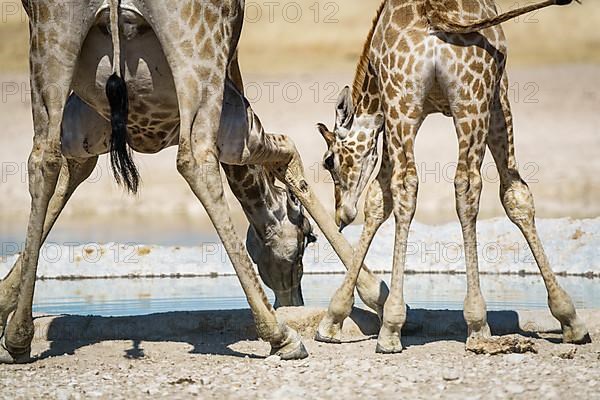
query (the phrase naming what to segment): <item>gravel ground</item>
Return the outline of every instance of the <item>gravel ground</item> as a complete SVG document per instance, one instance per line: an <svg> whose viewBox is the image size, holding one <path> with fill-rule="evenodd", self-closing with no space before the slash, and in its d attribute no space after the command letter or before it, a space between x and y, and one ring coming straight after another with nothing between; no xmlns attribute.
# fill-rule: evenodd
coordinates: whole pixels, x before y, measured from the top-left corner
<svg viewBox="0 0 600 400"><path fill-rule="evenodd" d="M600 398L600 346L598 342L583 346L559 344L557 335L534 339L538 353L514 354L492 356L467 353L461 340L433 340L411 337L405 338L406 350L401 355L383 356L374 353L375 339L339 345L327 345L308 340L304 342L312 356L302 361L284 362L275 357L265 358L270 346L258 341L236 341L226 336L216 335L203 340L191 338L168 342L108 341L89 345L69 343L63 347L55 342L36 342L32 353L43 356L33 364L14 366L0 366L0 398L130 398L160 397L177 398L268 398L279 399L330 398L334 399L355 398L427 398L488 399L502 398L587 399Z"/></svg>

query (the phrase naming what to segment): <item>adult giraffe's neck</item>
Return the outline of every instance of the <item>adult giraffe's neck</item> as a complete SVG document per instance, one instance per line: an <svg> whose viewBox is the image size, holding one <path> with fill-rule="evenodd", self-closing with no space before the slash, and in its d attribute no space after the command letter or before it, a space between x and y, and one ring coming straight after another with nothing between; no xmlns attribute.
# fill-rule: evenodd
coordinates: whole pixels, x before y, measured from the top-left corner
<svg viewBox="0 0 600 400"><path fill-rule="evenodd" d="M239 199L242 208L250 223L259 237L263 240L269 236L269 227L279 226L282 219L287 215L287 193L282 189L276 186L274 178L269 174L261 166L227 166L223 165L224 169L234 195Z"/></svg>

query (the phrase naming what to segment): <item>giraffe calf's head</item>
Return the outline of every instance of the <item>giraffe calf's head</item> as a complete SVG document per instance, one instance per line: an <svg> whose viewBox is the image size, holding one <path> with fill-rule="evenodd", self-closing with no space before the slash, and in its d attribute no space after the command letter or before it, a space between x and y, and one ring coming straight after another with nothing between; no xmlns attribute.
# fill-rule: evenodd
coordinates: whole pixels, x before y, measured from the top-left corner
<svg viewBox="0 0 600 400"><path fill-rule="evenodd" d="M318 129L325 140L328 148L324 156L323 165L325 169L329 171L333 179L335 187L336 221L341 230L356 219L358 200L365 189L378 162L377 140L382 128L383 120L377 117L356 117L350 88L346 87L342 92L336 104L336 118L335 127L332 132L323 124L318 124Z"/></svg>

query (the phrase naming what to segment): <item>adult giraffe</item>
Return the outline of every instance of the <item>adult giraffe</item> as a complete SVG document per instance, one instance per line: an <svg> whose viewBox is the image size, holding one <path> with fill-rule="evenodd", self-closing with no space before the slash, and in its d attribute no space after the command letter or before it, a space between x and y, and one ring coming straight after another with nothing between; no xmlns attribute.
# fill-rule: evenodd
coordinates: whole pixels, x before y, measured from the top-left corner
<svg viewBox="0 0 600 400"><path fill-rule="evenodd" d="M30 18L31 49L30 54L32 105L35 131L33 148L29 160L29 185L32 201L24 252L7 279L0 283L0 363L27 362L34 333L32 308L39 249L74 189L89 175L98 154L110 152L115 178L134 193L138 189L139 177L131 156L131 149L152 154L172 145L178 145L177 167L207 211L228 253L254 315L259 337L272 344L272 352L286 359L304 358L307 353L297 332L278 320L257 278L247 252L234 228L223 193L219 163L224 163L234 191L242 201L249 219L262 219L266 213L257 212L264 188L273 185L273 175L284 182L311 214L347 266L351 264L352 250L316 199L304 177L301 161L291 140L283 135L266 134L243 94L236 53L243 20L244 0L93 0L76 2L64 0L22 0ZM381 314L388 288L368 270L359 279L359 292L367 304ZM290 238L278 237L267 225L272 220L263 220L255 236L265 233L264 244L288 245ZM309 232L297 209L286 217L299 216L292 229L300 228L303 239ZM297 249L297 234L290 247ZM254 255L259 264L263 252ZM13 310L12 319L5 320Z"/></svg>
<svg viewBox="0 0 600 400"><path fill-rule="evenodd" d="M376 350L382 353L402 352L401 329L406 319L403 285L408 233L416 208L418 181L414 152L416 135L426 115L438 112L453 117L459 142L459 156L455 181L457 210L463 232L467 274L467 294L464 305L464 315L468 328L467 349L474 343L473 339L491 336L486 317L486 305L480 289L477 250L476 223L482 186L480 170L487 144L495 160L501 181L500 196L507 214L523 233L534 255L548 291L550 311L561 322L564 342L587 343L590 337L569 296L559 285L551 268L536 230L532 195L518 172L514 149L512 116L508 96L508 79L506 73L506 40L499 23L527 12L551 5L568 5L572 0L551 0L529 6L498 16L493 0L384 0L380 7L363 51L352 90L346 86L337 103L335 128L331 133L323 123L318 128L329 146L323 163L335 181L336 219L342 229L356 218L358 199L366 187L378 161L377 144L379 136L383 136L382 166L375 181L370 185L365 204L365 225L353 265L331 302L328 312L319 327L316 339L327 342L339 342L341 324L350 313L355 282L374 235L393 212L396 222L395 245L390 296L385 304L383 321Z"/></svg>

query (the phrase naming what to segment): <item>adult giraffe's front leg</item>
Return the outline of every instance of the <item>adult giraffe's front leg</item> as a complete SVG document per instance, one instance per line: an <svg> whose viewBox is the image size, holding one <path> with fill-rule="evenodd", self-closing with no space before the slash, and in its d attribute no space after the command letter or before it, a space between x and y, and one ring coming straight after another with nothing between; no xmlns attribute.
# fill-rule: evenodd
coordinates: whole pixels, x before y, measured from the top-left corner
<svg viewBox="0 0 600 400"><path fill-rule="evenodd" d="M561 323L563 334L563 341L569 343L584 344L592 341L584 323L578 315L572 300L568 293L560 286L551 267L536 229L534 200L530 190L518 171L513 138L513 120L508 97L508 79L503 80L500 98L496 100L492 112L492 118L490 132L487 142L497 165L501 182L500 187L500 197L505 210L508 217L522 232L533 254L542 276L548 293L548 302L552 315Z"/></svg>
<svg viewBox="0 0 600 400"><path fill-rule="evenodd" d="M358 246L355 252L353 263L349 269L342 284L338 289L330 302L327 313L320 322L315 340L329 343L340 343L343 320L350 316L354 302L354 292L363 264L373 240L378 230L389 217L393 210L393 204L390 185L391 179L392 167L387 149L387 143L385 139L382 156L382 164L377 177L370 185L365 202L365 222ZM378 317L383 318L383 308Z"/></svg>
<svg viewBox="0 0 600 400"><path fill-rule="evenodd" d="M306 180L301 159L289 137L282 136L279 140L279 148L291 149L287 153L292 156L282 165L276 167L274 171L279 179L288 186L313 218L347 269L352 268L354 257L354 251L346 239L340 232L334 220L327 212ZM389 293L387 286L380 278L376 277L370 269L363 264L357 279L357 288L359 295L366 305L377 312L380 317L383 313L383 308ZM277 135L268 135L274 137Z"/></svg>
<svg viewBox="0 0 600 400"><path fill-rule="evenodd" d="M39 1L32 5L30 24L31 40L31 48L30 52L32 103L35 134L33 148L29 158L28 169L31 200L31 208L24 251L22 257L22 267L17 304L12 319L6 328L0 349L1 355L0 362L19 362L29 360L30 345L34 335L32 308L39 252L43 241L44 226L50 201L55 191L63 161L60 144L61 126L63 112L70 90L74 69L82 43L95 17L86 4L75 11L80 15L76 22L59 14L64 11L63 6L50 10L46 1ZM48 29L52 30L54 34L50 35Z"/></svg>
<svg viewBox="0 0 600 400"><path fill-rule="evenodd" d="M299 359L307 357L307 352L298 333L277 319L275 311L269 302L255 272L249 256L234 226L228 205L225 200L218 150L220 120L223 109L224 92L228 65L235 53L243 19L243 3L235 1L214 3L210 2L196 2L198 16L214 16L210 18L181 19L187 25L185 30L171 30L172 18L180 17L173 13L177 8L167 1L145 1L142 7L159 39L172 70L180 109L180 134L177 161L177 168L206 210L231 260L254 317L258 336L271 344L272 352L284 359ZM205 32L201 36L195 32Z"/></svg>
<svg viewBox="0 0 600 400"><path fill-rule="evenodd" d="M229 118L236 120L242 119L247 120L247 131L240 130L238 125L233 129L229 129L226 119L221 125L220 156L221 161L233 165L262 165L273 172L277 178L285 184L300 201L313 218L334 248L346 268L351 268L353 257L353 250L340 232L334 221L325 210L308 184L304 174L304 170L301 159L292 140L285 135L273 134L267 134L264 130L257 115L253 112L247 101L238 89L229 80L226 84L226 99L224 103L228 105L228 109L223 112L230 113ZM367 306L376 311L378 315L382 315L383 306L388 293L387 286L364 265L357 284L359 294Z"/></svg>
<svg viewBox="0 0 600 400"><path fill-rule="evenodd" d="M218 112L213 108L220 106L213 104L202 107L196 116L193 126L190 118L182 114L181 123L183 137L188 126L192 126L189 140L181 139L178 157L178 169L205 208L219 235L230 258L254 316L258 334L260 338L270 343L274 353L285 359L300 359L308 355L297 332L277 320L275 312L268 300L257 277L247 252L236 231L230 216L229 208L225 200L219 162L216 152L216 135L219 123L210 120L210 116Z"/></svg>
<svg viewBox="0 0 600 400"><path fill-rule="evenodd" d="M353 258L353 253L352 249L315 196L305 178L304 170L301 159L292 140L285 135L267 134L264 130L257 115L252 110L244 97L243 83L236 54L230 66L229 76L232 82L227 82L226 93L230 104L245 105L240 108L247 108L247 117L251 129L246 132L238 132L234 133L238 140L225 140L226 146L231 146L231 142L239 141L239 136L243 137L246 144L243 149L237 148L229 154L231 158L230 163L238 165L262 165L271 170L294 194L317 223L340 257L345 267L350 269ZM388 290L384 282L373 274L364 264L359 275L357 284L359 295L366 305L374 310L381 317ZM227 156L222 153L221 157Z"/></svg>

